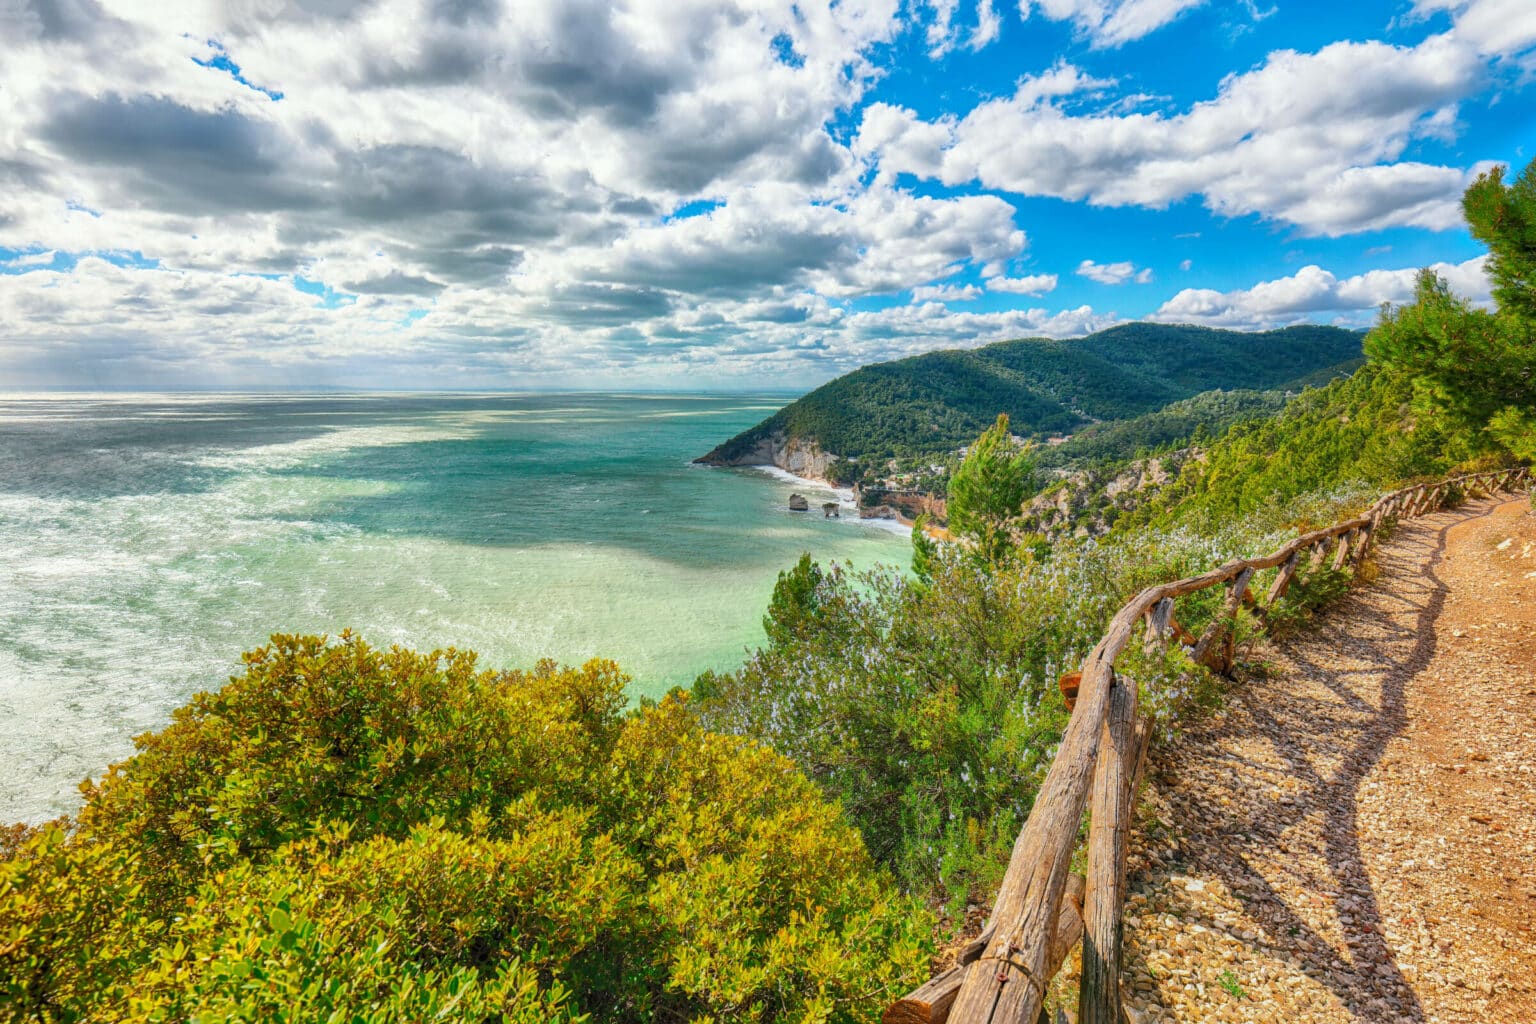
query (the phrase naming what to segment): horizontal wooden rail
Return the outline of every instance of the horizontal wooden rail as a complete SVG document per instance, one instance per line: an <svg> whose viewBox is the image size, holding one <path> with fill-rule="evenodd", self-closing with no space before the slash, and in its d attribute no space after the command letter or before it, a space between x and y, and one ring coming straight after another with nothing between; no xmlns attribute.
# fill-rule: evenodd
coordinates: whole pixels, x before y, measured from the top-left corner
<svg viewBox="0 0 1536 1024"><path fill-rule="evenodd" d="M1117 680L1114 663L1144 622L1145 650L1155 654L1173 637L1186 645L1194 661L1224 673L1233 668L1235 616L1246 603L1266 616L1296 579L1318 572L1332 552L1332 570L1358 572L1384 524L1437 511L1453 493L1490 495L1530 484L1530 468L1521 466L1406 487L1383 496L1360 516L1299 536L1267 556L1233 561L1200 575L1145 588L1118 611L1082 665L1071 718L1027 820L1016 841L985 932L963 953L958 965L889 1008L886 1023L1030 1024L1041 1010L1046 990L1070 949L1061 949L1064 919L1078 913L1068 872L1085 809L1093 802L1087 846L1087 882L1078 929L1084 942L1079 1012L1080 1024L1117 1024L1125 1017L1119 979L1126 839L1150 723L1137 713L1135 680ZM1226 586L1226 599L1200 636L1195 639L1176 622L1176 599L1216 586ZM1249 592L1257 572L1280 569L1261 600Z"/></svg>

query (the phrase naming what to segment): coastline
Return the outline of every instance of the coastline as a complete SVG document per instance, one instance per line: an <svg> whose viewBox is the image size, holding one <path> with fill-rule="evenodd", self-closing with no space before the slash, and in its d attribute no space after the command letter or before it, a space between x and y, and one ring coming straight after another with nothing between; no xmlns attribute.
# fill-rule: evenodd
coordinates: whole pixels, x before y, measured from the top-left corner
<svg viewBox="0 0 1536 1024"><path fill-rule="evenodd" d="M859 517L856 497L852 489L838 488L824 480L799 476L773 464L754 464L741 467L758 472L785 483L794 484L807 490L835 496L843 509L852 511L852 515L843 514L842 518L856 525L872 527L903 535L910 533L912 522L899 516L893 518Z"/></svg>

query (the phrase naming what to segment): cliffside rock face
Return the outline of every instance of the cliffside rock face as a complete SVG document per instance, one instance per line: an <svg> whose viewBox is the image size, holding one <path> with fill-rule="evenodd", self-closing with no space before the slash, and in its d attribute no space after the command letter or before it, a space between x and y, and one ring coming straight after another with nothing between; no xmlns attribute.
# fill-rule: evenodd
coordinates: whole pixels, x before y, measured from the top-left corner
<svg viewBox="0 0 1536 1024"><path fill-rule="evenodd" d="M947 506L945 498L919 491L899 491L880 489L873 489L860 494L860 518L885 518L894 519L906 525L911 525L919 515L927 514L942 523L947 519Z"/></svg>
<svg viewBox="0 0 1536 1024"><path fill-rule="evenodd" d="M723 466L739 466L772 465L800 477L825 481L830 466L838 459L837 455L823 451L816 442L795 438L787 438L783 433L775 433L762 438L752 447L731 457L723 457L713 452L697 460L701 464Z"/></svg>
<svg viewBox="0 0 1536 1024"><path fill-rule="evenodd" d="M1112 476L1093 470L1076 470L1062 474L1058 482L1025 503L1024 511L1026 528L1051 535L1095 536L1104 534L1120 514L1135 507L1174 478L1185 463L1204 456L1190 448L1180 451L1131 462Z"/></svg>

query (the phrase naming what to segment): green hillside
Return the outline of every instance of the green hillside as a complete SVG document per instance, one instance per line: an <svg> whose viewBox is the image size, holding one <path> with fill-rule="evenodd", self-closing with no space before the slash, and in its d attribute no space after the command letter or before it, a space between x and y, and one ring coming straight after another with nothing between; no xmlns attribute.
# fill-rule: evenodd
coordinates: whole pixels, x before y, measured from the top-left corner
<svg viewBox="0 0 1536 1024"><path fill-rule="evenodd" d="M947 350L865 367L831 381L776 413L773 417L717 447L700 461L726 465L745 457L763 438L775 435L816 441L823 449L845 457L890 458L952 450L971 441L1001 413L1006 413L1018 435L1037 436L1074 431L1092 422L1133 418L1209 390L1272 389L1360 357L1361 334L1327 326L1300 326L1257 334L1189 326L1133 323L1074 340L1025 339L998 343L974 350Z"/></svg>

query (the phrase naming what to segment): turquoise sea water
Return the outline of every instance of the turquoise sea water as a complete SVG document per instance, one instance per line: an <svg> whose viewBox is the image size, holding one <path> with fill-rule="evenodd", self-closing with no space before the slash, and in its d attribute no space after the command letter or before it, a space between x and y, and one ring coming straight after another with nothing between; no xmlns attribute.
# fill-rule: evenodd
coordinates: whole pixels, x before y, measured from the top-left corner
<svg viewBox="0 0 1536 1024"><path fill-rule="evenodd" d="M131 752L131 736L160 726L196 690L217 688L239 667L239 654L274 632L335 632L350 626L374 643L475 649L487 667L525 666L544 656L575 663L597 655L617 659L635 679L634 694L656 695L708 668L732 668L761 637L760 621L777 573L802 553L861 564L907 561L906 536L864 522L787 511L788 494L806 488L756 471L697 468L688 461L782 405L784 396L191 396L99 395L0 396L0 766L0 820L39 820L78 806L77 782Z"/></svg>

